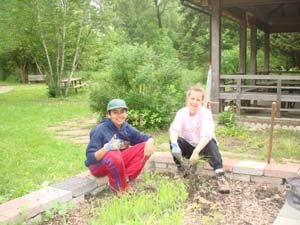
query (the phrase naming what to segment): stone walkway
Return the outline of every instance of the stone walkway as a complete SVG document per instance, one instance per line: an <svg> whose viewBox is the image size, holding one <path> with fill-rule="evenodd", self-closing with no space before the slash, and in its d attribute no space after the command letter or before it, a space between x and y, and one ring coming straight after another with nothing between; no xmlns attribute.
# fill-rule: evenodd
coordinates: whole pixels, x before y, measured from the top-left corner
<svg viewBox="0 0 300 225"><path fill-rule="evenodd" d="M47 131L54 132L55 137L60 140L68 141L72 142L76 144L88 144L89 138L89 133L91 129L92 128L96 126L97 122L97 116L93 114L90 115L86 117L77 118L70 120L66 121L63 123L59 125L54 126L47 128Z"/></svg>

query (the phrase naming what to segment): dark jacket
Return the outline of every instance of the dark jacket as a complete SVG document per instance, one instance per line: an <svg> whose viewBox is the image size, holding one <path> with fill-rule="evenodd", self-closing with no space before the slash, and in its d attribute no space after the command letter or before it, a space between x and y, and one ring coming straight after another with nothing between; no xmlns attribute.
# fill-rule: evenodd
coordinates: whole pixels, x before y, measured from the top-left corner
<svg viewBox="0 0 300 225"><path fill-rule="evenodd" d="M142 133L130 125L126 121L122 124L120 130L115 126L109 118L104 118L97 126L91 130L90 135L90 140L86 150L86 156L85 165L87 166L97 163L95 156L95 152L102 148L105 144L111 140L114 135L122 141L128 141L132 146L137 144L149 140L150 136Z"/></svg>

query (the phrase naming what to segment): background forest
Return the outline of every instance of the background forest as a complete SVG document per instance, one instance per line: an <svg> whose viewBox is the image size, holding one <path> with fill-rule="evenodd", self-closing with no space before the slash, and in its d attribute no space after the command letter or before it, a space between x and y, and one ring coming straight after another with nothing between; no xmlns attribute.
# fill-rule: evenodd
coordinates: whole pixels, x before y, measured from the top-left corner
<svg viewBox="0 0 300 225"><path fill-rule="evenodd" d="M79 76L89 81L90 95L90 105L93 111L104 113L106 103L109 99L120 97L124 98L130 107L129 118L134 125L147 128L161 127L169 123L169 114L184 103L184 93L187 87L196 82L201 82L205 84L210 59L209 54L210 49L209 32L209 16L184 6L177 0L50 0L46 1L34 0L23 1L19 0L2 0L0 11L1 15L0 24L0 81L19 83L28 83L28 74L47 74L48 97L58 97L62 94L60 90L60 79ZM300 62L300 34L271 34L271 70L299 70ZM222 73L235 73L239 71L239 34L239 25L227 19L222 19ZM263 33L258 31L258 71L263 69L263 54L262 49Z"/></svg>

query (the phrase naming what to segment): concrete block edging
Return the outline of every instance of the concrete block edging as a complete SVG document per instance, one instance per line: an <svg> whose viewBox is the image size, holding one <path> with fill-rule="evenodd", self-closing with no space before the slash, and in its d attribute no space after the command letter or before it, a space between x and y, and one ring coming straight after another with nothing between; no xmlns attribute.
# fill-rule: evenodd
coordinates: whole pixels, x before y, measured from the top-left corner
<svg viewBox="0 0 300 225"><path fill-rule="evenodd" d="M17 221L21 219L25 220L29 220L37 217L46 210L53 207L58 202L63 203L72 202L76 203L84 200L84 196L88 194L96 195L107 188L108 181L107 177L95 178L88 170L52 185L15 199L9 201L0 205L0 224L7 224ZM223 158L225 174L228 178L249 182L268 183L278 185L282 185L284 177L300 175L300 166L289 166L277 164L268 164L260 162ZM144 169L146 171L153 171L173 173L177 174L177 168L171 156L170 152L157 152L149 159ZM198 166L196 172L200 175L214 176L214 172L207 163L203 163Z"/></svg>

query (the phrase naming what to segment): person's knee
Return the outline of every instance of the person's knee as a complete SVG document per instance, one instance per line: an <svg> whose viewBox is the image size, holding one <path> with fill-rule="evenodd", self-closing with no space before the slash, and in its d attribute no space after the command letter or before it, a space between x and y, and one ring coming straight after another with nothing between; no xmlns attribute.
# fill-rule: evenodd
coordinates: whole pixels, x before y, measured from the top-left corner
<svg viewBox="0 0 300 225"><path fill-rule="evenodd" d="M123 164L123 158L121 154L117 154L121 152L115 152L115 154L111 154L108 158L108 160L106 160L106 164L108 164L108 165L112 163L115 165Z"/></svg>

